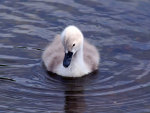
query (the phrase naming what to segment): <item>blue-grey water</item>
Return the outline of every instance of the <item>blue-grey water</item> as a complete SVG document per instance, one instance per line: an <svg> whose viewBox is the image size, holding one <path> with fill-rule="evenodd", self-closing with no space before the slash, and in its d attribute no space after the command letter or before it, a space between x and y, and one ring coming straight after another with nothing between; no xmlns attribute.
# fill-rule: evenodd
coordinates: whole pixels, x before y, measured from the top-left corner
<svg viewBox="0 0 150 113"><path fill-rule="evenodd" d="M0 113L150 113L150 0L1 0L0 3ZM59 76L48 73L45 69L41 60L41 55L46 45L53 40L54 36L59 33L68 25L76 25L83 31L84 35L90 42L96 46L101 54L101 62L98 71L90 75L81 78L73 79L63 78Z"/></svg>

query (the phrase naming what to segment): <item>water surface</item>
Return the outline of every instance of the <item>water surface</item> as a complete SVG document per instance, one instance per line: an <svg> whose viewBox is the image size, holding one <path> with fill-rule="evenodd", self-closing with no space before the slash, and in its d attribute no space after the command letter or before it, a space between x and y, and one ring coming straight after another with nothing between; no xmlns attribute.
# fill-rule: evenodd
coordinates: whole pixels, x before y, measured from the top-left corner
<svg viewBox="0 0 150 113"><path fill-rule="evenodd" d="M150 113L150 6L150 0L108 0L110 1L102 0L67 0L69 1L61 0L5 0L0 2L0 112L5 113L65 113L142 113ZM53 40L54 36L59 33L68 25L72 25L72 24L78 26L83 31L84 35L90 42L96 46L101 54L101 62L98 71L82 78L72 79L63 78L59 76L46 72L41 60L41 55L46 45Z"/></svg>

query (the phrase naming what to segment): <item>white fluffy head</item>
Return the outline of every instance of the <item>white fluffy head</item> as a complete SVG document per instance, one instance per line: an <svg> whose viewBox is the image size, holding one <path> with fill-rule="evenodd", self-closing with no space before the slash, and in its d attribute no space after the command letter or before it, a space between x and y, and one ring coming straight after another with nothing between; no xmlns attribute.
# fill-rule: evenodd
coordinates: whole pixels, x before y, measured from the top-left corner
<svg viewBox="0 0 150 113"><path fill-rule="evenodd" d="M65 52L69 52L67 51L73 52L74 55L79 49L81 49L83 46L83 42L84 38L83 40L83 36L82 32L75 26L71 25L67 27L66 27L61 34L61 38L63 46L64 46Z"/></svg>

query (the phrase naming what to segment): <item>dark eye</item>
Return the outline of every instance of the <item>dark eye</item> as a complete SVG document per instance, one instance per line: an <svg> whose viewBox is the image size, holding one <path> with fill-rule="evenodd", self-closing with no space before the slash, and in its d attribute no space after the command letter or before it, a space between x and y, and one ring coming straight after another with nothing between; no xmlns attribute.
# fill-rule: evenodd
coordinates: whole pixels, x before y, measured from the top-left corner
<svg viewBox="0 0 150 113"><path fill-rule="evenodd" d="M75 46L75 44L72 45Z"/></svg>

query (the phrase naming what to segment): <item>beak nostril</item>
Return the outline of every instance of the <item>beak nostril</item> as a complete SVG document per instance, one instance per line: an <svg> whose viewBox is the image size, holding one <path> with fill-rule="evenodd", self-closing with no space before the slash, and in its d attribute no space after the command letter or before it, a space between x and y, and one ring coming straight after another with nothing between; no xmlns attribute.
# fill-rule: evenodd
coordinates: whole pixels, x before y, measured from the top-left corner
<svg viewBox="0 0 150 113"><path fill-rule="evenodd" d="M73 52L68 51L68 57L72 57L73 53Z"/></svg>

